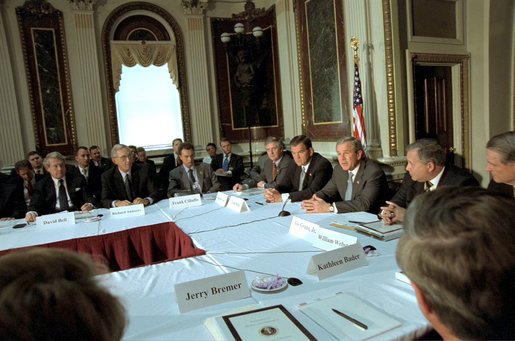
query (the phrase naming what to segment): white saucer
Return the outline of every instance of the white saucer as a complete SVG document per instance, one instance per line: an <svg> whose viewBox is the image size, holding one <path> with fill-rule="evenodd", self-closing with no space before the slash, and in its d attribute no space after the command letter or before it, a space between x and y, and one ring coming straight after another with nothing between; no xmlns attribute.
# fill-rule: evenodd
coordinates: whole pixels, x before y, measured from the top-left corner
<svg viewBox="0 0 515 341"><path fill-rule="evenodd" d="M258 276L252 281L251 285L253 290L260 292L267 293L277 292L283 290L288 286L287 279L282 277L263 275L265 276ZM267 288L273 281L277 281L276 285L272 288Z"/></svg>

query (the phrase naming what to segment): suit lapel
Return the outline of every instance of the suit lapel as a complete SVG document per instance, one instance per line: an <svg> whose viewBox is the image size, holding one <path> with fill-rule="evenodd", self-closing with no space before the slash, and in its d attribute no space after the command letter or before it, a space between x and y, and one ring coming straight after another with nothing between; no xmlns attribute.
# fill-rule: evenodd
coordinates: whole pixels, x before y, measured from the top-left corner
<svg viewBox="0 0 515 341"><path fill-rule="evenodd" d="M140 182L139 168L133 166L131 172L131 176L132 188L133 194L135 198L139 196L140 192L139 190Z"/></svg>
<svg viewBox="0 0 515 341"><path fill-rule="evenodd" d="M366 163L362 161L360 161L360 165L357 173L353 183L353 196L354 198L354 193L358 193L361 189L363 186L363 176L365 171L366 165ZM347 181L348 179L348 171L347 173Z"/></svg>

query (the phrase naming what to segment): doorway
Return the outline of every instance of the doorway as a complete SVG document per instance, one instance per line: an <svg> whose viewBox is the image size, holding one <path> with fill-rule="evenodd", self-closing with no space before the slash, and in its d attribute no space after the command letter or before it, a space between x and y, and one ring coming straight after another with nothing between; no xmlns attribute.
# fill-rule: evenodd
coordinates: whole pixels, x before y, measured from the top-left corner
<svg viewBox="0 0 515 341"><path fill-rule="evenodd" d="M448 162L470 169L471 153L470 145L471 136L469 106L469 55L450 55L415 53L408 52L407 75L408 79L409 137L410 142L423 138L433 138L446 148L448 155Z"/></svg>

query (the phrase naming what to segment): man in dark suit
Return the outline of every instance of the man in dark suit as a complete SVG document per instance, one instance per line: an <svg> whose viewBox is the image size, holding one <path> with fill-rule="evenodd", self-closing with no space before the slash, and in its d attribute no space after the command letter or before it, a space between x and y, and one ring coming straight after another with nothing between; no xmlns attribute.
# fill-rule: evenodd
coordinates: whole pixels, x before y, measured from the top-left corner
<svg viewBox="0 0 515 341"><path fill-rule="evenodd" d="M141 166L133 163L130 150L126 145L120 144L114 145L111 152L112 160L115 166L103 173L101 177L102 187L102 203L103 207L107 208L125 206L135 204L141 204L147 206L159 201L162 197L158 189L154 186L154 182L150 176L148 167Z"/></svg>
<svg viewBox="0 0 515 341"><path fill-rule="evenodd" d="M89 211L94 208L93 203L94 199L87 191L84 177L76 175L70 172L66 172L65 158L59 152L51 152L45 158L43 164L48 175L44 178L36 183L30 204L29 204L25 218L29 222L33 222L38 215L42 215L64 211L72 211L76 210Z"/></svg>
<svg viewBox="0 0 515 341"><path fill-rule="evenodd" d="M26 208L30 203L35 186L38 181L45 177L44 175L35 174L29 161L27 160L20 160L15 163L14 168L14 175L9 181L10 183L15 184L17 189L21 192L22 197Z"/></svg>
<svg viewBox="0 0 515 341"><path fill-rule="evenodd" d="M89 148L89 150L92 164L100 168L103 172L111 168L113 165L112 161L108 158L102 156L101 150L99 146L94 145Z"/></svg>
<svg viewBox="0 0 515 341"><path fill-rule="evenodd" d="M224 138L219 142L223 153L216 155L213 159L211 163L212 170L215 172L221 185L221 190L231 190L235 184L239 182L244 171L243 158L236 154L232 153L232 145L230 139Z"/></svg>
<svg viewBox="0 0 515 341"><path fill-rule="evenodd" d="M195 165L195 159L194 146L190 143L183 143L179 148L179 156L181 160L181 165L177 167L170 172L169 185L168 192L167 190L168 197L173 197L177 195L185 195L199 193L210 193L219 191L221 186L217 178L210 165L203 163Z"/></svg>
<svg viewBox="0 0 515 341"><path fill-rule="evenodd" d="M310 138L304 135L300 135L293 138L290 143L291 150L295 163L291 164L287 174L292 174L292 176L285 177L275 188L265 190L265 197L268 202L278 202L282 201L281 193L288 193L292 202L300 201L311 198L316 192L323 188L330 179L332 174L332 167L330 162L319 154L314 152Z"/></svg>
<svg viewBox="0 0 515 341"><path fill-rule="evenodd" d="M101 168L96 166L91 163L90 154L87 147L81 146L76 149L75 155L76 167L72 167L70 171L77 175L82 175L86 180L88 193L93 196L96 202L100 202L102 185L101 184L101 175L103 172Z"/></svg>
<svg viewBox="0 0 515 341"><path fill-rule="evenodd" d="M19 183L12 182L7 175L0 172L0 220L8 220L21 218L25 215L26 207L23 198L23 189Z"/></svg>
<svg viewBox="0 0 515 341"><path fill-rule="evenodd" d="M288 173L289 166L295 163L294 162L291 157L284 152L285 147L283 142L277 137L269 136L265 142L265 146L268 158L265 158L261 172L256 178L252 177L243 181L243 183L238 183L233 186L233 190L240 191L254 187L261 188L273 188L285 178L292 175Z"/></svg>
<svg viewBox="0 0 515 341"><path fill-rule="evenodd" d="M500 193L511 197L515 197L515 131L510 131L495 136L490 139L486 145L487 151L486 150L487 165L486 170L491 174L492 178L488 186L488 190Z"/></svg>
<svg viewBox="0 0 515 341"><path fill-rule="evenodd" d="M446 164L446 157L444 149L434 139L421 139L407 146L407 160L406 173L401 186L397 192L390 201L386 201L388 206L381 207L381 216L386 224L391 224L403 222L406 209L414 198L418 195L425 192L431 191L443 186L479 186L478 181L467 172L451 164Z"/></svg>
<svg viewBox="0 0 515 341"><path fill-rule="evenodd" d="M156 171L156 166L155 162L147 157L146 151L143 147L139 147L137 148L136 149L136 163L141 165L145 165L149 168L149 172L154 180L155 183Z"/></svg>
<svg viewBox="0 0 515 341"><path fill-rule="evenodd" d="M386 177L380 166L373 160L364 159L365 154L363 150L361 142L352 137L344 137L337 141L336 148L339 164L334 167L332 177L326 185L310 199L303 201L302 206L307 213L321 213L325 212L342 213L363 211L370 212L377 212L381 203L385 200L384 196L388 191L388 187Z"/></svg>
<svg viewBox="0 0 515 341"><path fill-rule="evenodd" d="M169 178L171 170L175 169L175 168L182 163L179 157L179 149L183 142L181 138L177 138L172 141L172 146L173 150L172 154L171 154L164 158L160 170L158 177L159 187L165 191L169 188Z"/></svg>
<svg viewBox="0 0 515 341"><path fill-rule="evenodd" d="M29 151L27 154L27 159L31 164L33 170L35 174L40 175L45 175L45 169L43 166L43 159L40 154L36 151Z"/></svg>

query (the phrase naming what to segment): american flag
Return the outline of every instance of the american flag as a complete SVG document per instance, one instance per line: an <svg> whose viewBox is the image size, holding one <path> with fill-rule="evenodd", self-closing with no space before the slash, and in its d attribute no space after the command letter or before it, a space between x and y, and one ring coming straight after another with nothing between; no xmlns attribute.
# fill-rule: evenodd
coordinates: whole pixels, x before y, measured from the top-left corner
<svg viewBox="0 0 515 341"><path fill-rule="evenodd" d="M362 142L363 148L366 148L366 135L365 122L363 112L363 104L361 88L361 83L360 79L358 66L356 62L354 64L354 79L353 102L353 136L358 140Z"/></svg>

